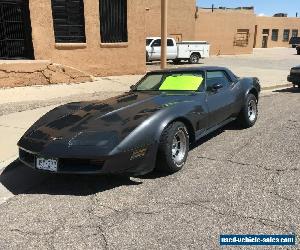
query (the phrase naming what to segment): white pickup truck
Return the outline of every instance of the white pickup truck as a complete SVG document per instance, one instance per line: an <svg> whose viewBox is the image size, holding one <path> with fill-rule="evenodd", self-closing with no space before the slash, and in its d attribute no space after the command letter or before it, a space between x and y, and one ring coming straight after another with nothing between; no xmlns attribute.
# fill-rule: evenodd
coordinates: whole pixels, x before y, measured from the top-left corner
<svg viewBox="0 0 300 250"><path fill-rule="evenodd" d="M209 57L210 45L205 41L183 41L179 43L176 43L175 39L171 38L167 38L167 60L173 60L173 62L177 64L182 60L186 60L193 64L199 63L200 58L205 58ZM146 61L148 62L153 61L160 60L161 54L161 37L146 37Z"/></svg>

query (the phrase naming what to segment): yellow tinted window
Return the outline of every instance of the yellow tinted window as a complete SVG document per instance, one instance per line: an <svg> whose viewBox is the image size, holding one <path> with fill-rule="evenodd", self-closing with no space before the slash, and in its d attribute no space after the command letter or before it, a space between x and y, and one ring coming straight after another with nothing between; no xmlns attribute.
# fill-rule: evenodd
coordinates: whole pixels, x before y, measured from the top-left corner
<svg viewBox="0 0 300 250"><path fill-rule="evenodd" d="M173 90L190 91L194 91L198 90L203 81L203 79L201 76L187 75L180 75L176 76L168 76L161 85L159 89L160 91L169 90Z"/></svg>

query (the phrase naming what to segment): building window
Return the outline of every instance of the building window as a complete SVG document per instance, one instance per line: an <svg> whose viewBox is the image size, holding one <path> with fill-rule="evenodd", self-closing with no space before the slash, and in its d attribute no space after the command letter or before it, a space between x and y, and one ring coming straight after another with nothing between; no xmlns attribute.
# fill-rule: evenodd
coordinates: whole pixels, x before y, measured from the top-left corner
<svg viewBox="0 0 300 250"><path fill-rule="evenodd" d="M289 42L290 30L286 29L285 29L283 33L283 41L287 42L288 40Z"/></svg>
<svg viewBox="0 0 300 250"><path fill-rule="evenodd" d="M272 41L278 41L279 30L277 29L273 29L272 32Z"/></svg>
<svg viewBox="0 0 300 250"><path fill-rule="evenodd" d="M266 35L269 35L270 30L268 29L263 29L263 32L262 33Z"/></svg>
<svg viewBox="0 0 300 250"><path fill-rule="evenodd" d="M245 47L247 47L249 43L249 29L238 29L234 39L234 46Z"/></svg>
<svg viewBox="0 0 300 250"><path fill-rule="evenodd" d="M101 43L113 43L128 42L127 19L127 0L100 0L99 6L100 10L99 9L100 15L100 25Z"/></svg>
<svg viewBox="0 0 300 250"><path fill-rule="evenodd" d="M84 11L84 7L83 0L52 0L52 11L54 28L55 38L56 43L86 43L85 30Z"/></svg>
<svg viewBox="0 0 300 250"><path fill-rule="evenodd" d="M292 37L298 37L298 31L299 30L296 29L292 30Z"/></svg>

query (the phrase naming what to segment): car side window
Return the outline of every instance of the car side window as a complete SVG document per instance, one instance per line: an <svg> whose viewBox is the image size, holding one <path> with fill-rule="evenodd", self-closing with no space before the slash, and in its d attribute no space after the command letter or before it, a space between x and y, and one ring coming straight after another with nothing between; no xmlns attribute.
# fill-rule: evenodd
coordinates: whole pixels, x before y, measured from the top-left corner
<svg viewBox="0 0 300 250"><path fill-rule="evenodd" d="M172 39L167 39L167 46L174 46L174 43Z"/></svg>
<svg viewBox="0 0 300 250"><path fill-rule="evenodd" d="M215 84L222 84L224 88L230 85L230 81L229 81L228 77L224 71L207 71L206 80L206 86L208 90Z"/></svg>
<svg viewBox="0 0 300 250"><path fill-rule="evenodd" d="M154 41L152 45L154 47L160 47L161 45L161 41L162 40L158 39Z"/></svg>

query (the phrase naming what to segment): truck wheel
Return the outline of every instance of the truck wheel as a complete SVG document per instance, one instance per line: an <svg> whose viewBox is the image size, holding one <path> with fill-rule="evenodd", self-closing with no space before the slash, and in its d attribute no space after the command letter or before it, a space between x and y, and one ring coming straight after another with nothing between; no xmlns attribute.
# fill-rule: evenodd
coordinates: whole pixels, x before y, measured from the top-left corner
<svg viewBox="0 0 300 250"><path fill-rule="evenodd" d="M246 99L246 101L239 115L237 120L240 125L244 128L248 128L252 127L256 123L258 116L258 109L257 104L258 102L256 98L253 94L249 94Z"/></svg>
<svg viewBox="0 0 300 250"><path fill-rule="evenodd" d="M175 122L167 126L167 127L163 132L160 140L157 158L157 164L156 169L159 171L169 173L174 173L182 169L185 164L188 155L189 149L189 135L187 130L185 126L182 122Z"/></svg>
<svg viewBox="0 0 300 250"><path fill-rule="evenodd" d="M200 56L198 54L194 53L190 56L189 62L191 63L189 64L198 64L200 59Z"/></svg>
<svg viewBox="0 0 300 250"><path fill-rule="evenodd" d="M175 65L180 64L181 60L179 59L174 59L173 62Z"/></svg>

